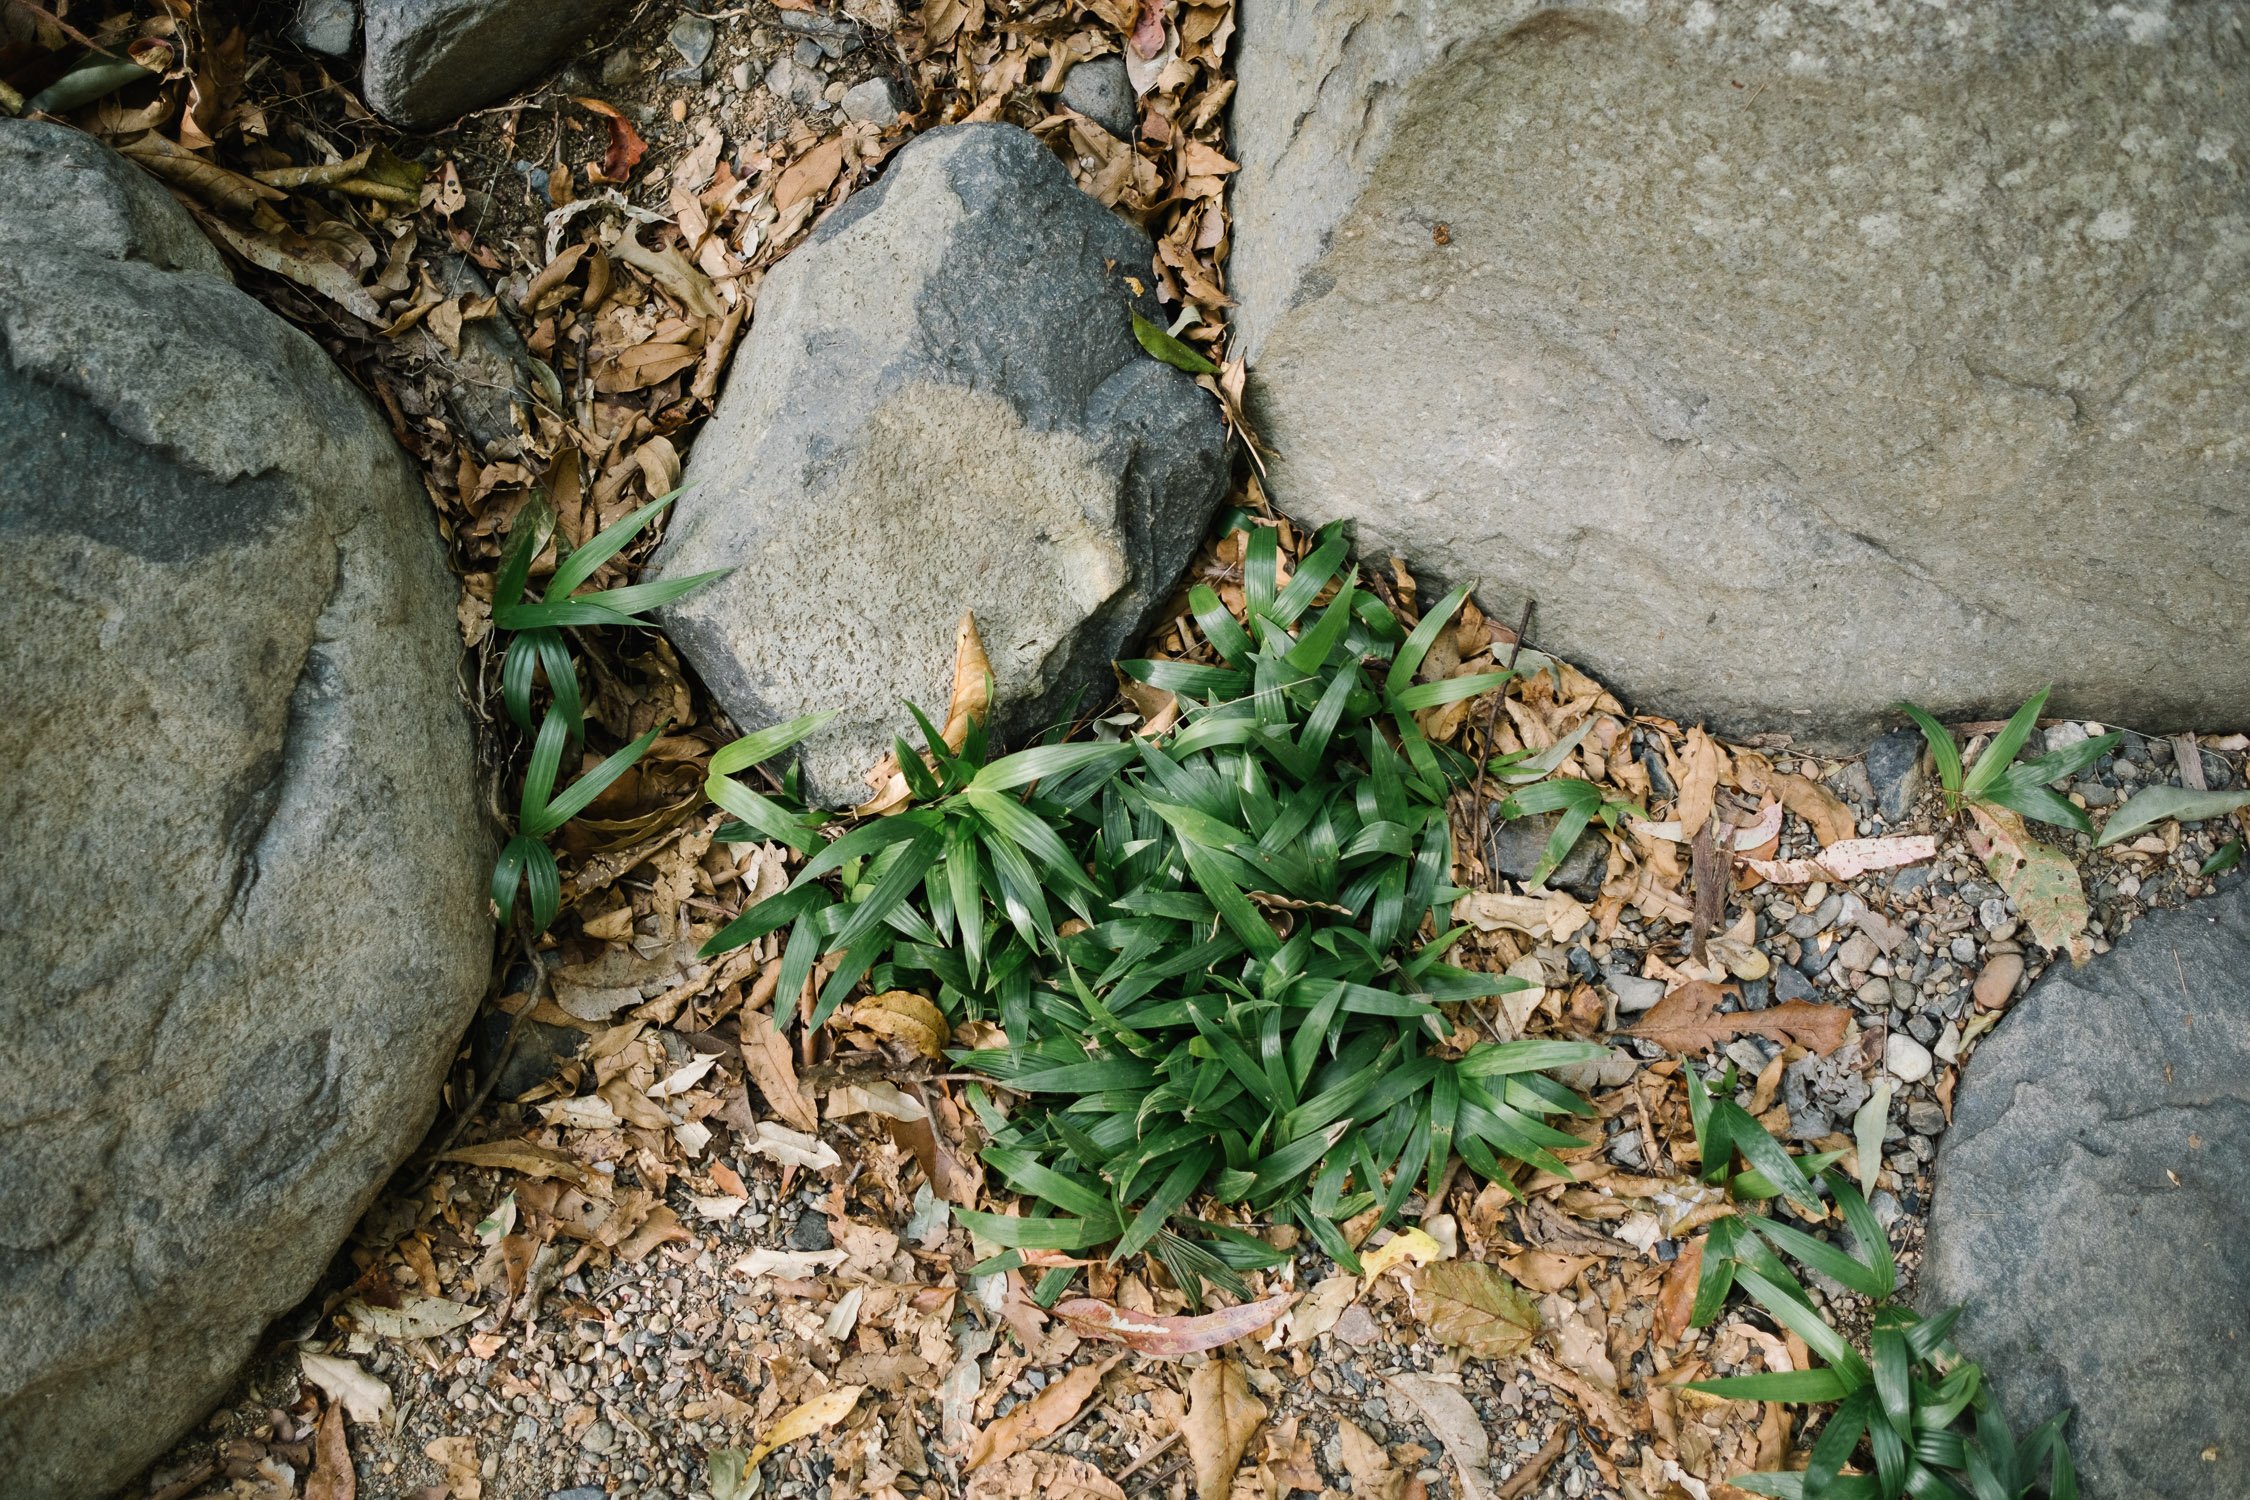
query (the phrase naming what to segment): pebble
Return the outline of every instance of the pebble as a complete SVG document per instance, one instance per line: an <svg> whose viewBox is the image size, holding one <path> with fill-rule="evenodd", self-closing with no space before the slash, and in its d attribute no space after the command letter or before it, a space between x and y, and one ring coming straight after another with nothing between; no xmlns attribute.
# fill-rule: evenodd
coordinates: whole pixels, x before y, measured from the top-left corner
<svg viewBox="0 0 2250 1500"><path fill-rule="evenodd" d="M1916 1099L1909 1102L1906 1115L1909 1128L1915 1132L1927 1136L1934 1136L1942 1133L1946 1128L1947 1124L1943 1108L1932 1100Z"/></svg>
<svg viewBox="0 0 2250 1500"><path fill-rule="evenodd" d="M1869 978L1857 990L1856 997L1860 1004L1867 1009L1876 1010L1887 1008L1894 1003L1894 990L1890 981L1879 976Z"/></svg>
<svg viewBox="0 0 2250 1500"><path fill-rule="evenodd" d="M1869 745L1862 762L1878 809L1886 823L1896 823L1904 819L1921 789L1925 743L1918 730L1901 730L1883 735Z"/></svg>
<svg viewBox="0 0 2250 1500"><path fill-rule="evenodd" d="M1838 954L1838 959L1847 971L1864 973L1870 969L1878 955L1877 944L1864 933L1855 932L1852 936L1844 941Z"/></svg>
<svg viewBox="0 0 2250 1500"><path fill-rule="evenodd" d="M681 15L674 23L667 34L668 41L690 68L700 68L708 59L715 43L716 29L712 22L700 16L690 13Z"/></svg>
<svg viewBox="0 0 2250 1500"><path fill-rule="evenodd" d="M1956 963L1965 964L1973 963L1977 954L1977 946L1974 939L1965 934L1955 937L1951 942L1949 948L1950 955Z"/></svg>
<svg viewBox="0 0 2250 1500"><path fill-rule="evenodd" d="M1885 1045L1885 1066L1895 1079L1907 1083L1917 1082L1927 1077L1933 1069L1934 1061L1929 1049L1909 1035L1904 1035L1894 1032L1887 1039Z"/></svg>
<svg viewBox="0 0 2250 1500"><path fill-rule="evenodd" d="M1617 998L1619 1013L1638 1013L1650 1009L1664 997L1665 986L1662 981L1645 978L1621 971L1612 970L1605 973L1606 984Z"/></svg>
<svg viewBox="0 0 2250 1500"><path fill-rule="evenodd" d="M1059 95L1062 103L1096 122L1113 136L1129 142L1138 132L1139 102L1122 57L1114 54L1075 65L1066 77Z"/></svg>
<svg viewBox="0 0 2250 1500"><path fill-rule="evenodd" d="M1973 993L1976 1003L1984 1009L1997 1010L2006 1006L2024 972L2025 964L2020 954L1996 953L1990 958L1974 984Z"/></svg>
<svg viewBox="0 0 2250 1500"><path fill-rule="evenodd" d="M1814 999L1819 992L1801 970L1789 965L1778 965L1772 973L1773 995L1777 1002L1806 1001Z"/></svg>
<svg viewBox="0 0 2250 1500"><path fill-rule="evenodd" d="M1842 897L1832 894L1811 911L1790 921L1787 929L1790 935L1803 941L1812 939L1824 929L1831 925L1842 908Z"/></svg>
<svg viewBox="0 0 2250 1500"><path fill-rule="evenodd" d="M788 1239L789 1246L795 1250L818 1252L833 1248L832 1232L828 1219L819 1212L806 1211L789 1230Z"/></svg>
<svg viewBox="0 0 2250 1500"><path fill-rule="evenodd" d="M901 108L894 85L886 78L877 77L868 79L847 89L840 98L846 118L858 122L893 124Z"/></svg>
<svg viewBox="0 0 2250 1500"><path fill-rule="evenodd" d="M620 48L606 55L602 63L599 76L603 86L615 88L631 80L637 73L639 66L639 58L630 48Z"/></svg>
<svg viewBox="0 0 2250 1500"><path fill-rule="evenodd" d="M2003 900L1996 897L1983 900L1978 907L1978 921L1987 932L1996 933L2009 922L2008 908Z"/></svg>

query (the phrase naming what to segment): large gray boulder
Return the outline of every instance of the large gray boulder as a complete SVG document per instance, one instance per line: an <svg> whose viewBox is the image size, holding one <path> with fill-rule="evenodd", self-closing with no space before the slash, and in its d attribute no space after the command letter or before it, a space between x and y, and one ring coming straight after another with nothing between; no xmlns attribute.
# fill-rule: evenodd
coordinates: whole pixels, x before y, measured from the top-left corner
<svg viewBox="0 0 2250 1500"><path fill-rule="evenodd" d="M729 566L734 572L667 611L667 631L745 730L818 709L840 716L803 748L807 789L831 803L865 798L864 775L910 724L902 699L942 721L949 697L958 617L973 610L994 672L996 726L1007 732L1044 726L1076 696L1091 711L1110 697L1109 664L1163 602L1198 541L1225 480L1223 423L1216 402L1182 373L1143 354L1131 333L1129 310L1157 311L1143 292L1151 250L1147 237L1075 188L1062 165L1031 136L1010 125L974 125L931 131L898 153L876 187L853 199L761 284L757 315L713 418L695 443L658 567L664 577Z"/></svg>
<svg viewBox="0 0 2250 1500"><path fill-rule="evenodd" d="M2193 1500L2250 1494L2250 1149L2250 883L2227 894L2143 919L2112 951L2077 973L2059 967L2040 980L1977 1051L1965 1074L1938 1160L1921 1295L1931 1311L1965 1303L1958 1343L1983 1364L2020 1429L2066 1406L2077 1411L2069 1430L2088 1496L2106 1500Z"/></svg>
<svg viewBox="0 0 2250 1500"><path fill-rule="evenodd" d="M2250 211L2250 10L2229 4L2108 5L1972 0L1945 5L1712 4L1705 0L1244 0L1233 124L1239 156L1230 277L1261 430L1280 447L1275 496L1303 519L1357 518L1363 544L1482 588L1497 615L1537 597L1540 637L1642 704L1682 718L1854 747L1901 695L1949 710L2006 710L2049 680L2058 712L2158 727L2250 721L2250 654L2239 649L2239 602L2249 593L2250 267L2240 229Z"/></svg>
<svg viewBox="0 0 2250 1500"><path fill-rule="evenodd" d="M369 105L392 122L414 130L433 130L472 110L500 100L554 67L615 8L618 0L363 0L364 57L361 88Z"/></svg>
<svg viewBox="0 0 2250 1500"><path fill-rule="evenodd" d="M453 594L416 478L380 419L315 344L237 290L189 217L158 185L88 138L54 125L0 122L0 349L0 532L9 566L0 619L11 662L0 688L0 1098L0 1494L56 1500L110 1494L219 1400L268 1321L305 1295L368 1200L428 1127L439 1083L487 975L491 933L480 889L488 855L468 726L457 699Z"/></svg>

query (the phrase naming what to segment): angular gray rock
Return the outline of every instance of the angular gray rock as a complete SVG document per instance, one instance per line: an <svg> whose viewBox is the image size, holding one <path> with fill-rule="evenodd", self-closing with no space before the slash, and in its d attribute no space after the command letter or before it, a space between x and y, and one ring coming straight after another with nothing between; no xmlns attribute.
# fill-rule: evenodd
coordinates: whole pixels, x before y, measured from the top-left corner
<svg viewBox="0 0 2250 1500"><path fill-rule="evenodd" d="M428 1128L440 1080L483 986L492 942L481 889L489 855L457 677L454 594L416 478L379 417L315 344L232 286L218 257L166 191L84 135L44 123L0 122L0 429L0 527L12 582L0 595L10 665L0 689L0 1034L0 1493L58 1500L111 1494L220 1399L268 1321L306 1295L368 1199Z"/></svg>
<svg viewBox="0 0 2250 1500"><path fill-rule="evenodd" d="M1119 140L1132 141L1138 132L1139 100L1121 55L1112 54L1076 64L1066 76L1058 96L1063 104L1089 117Z"/></svg>
<svg viewBox="0 0 2250 1500"><path fill-rule="evenodd" d="M474 109L498 101L548 71L614 9L618 0L364 0L362 91L369 106L394 123L412 130L433 130Z"/></svg>
<svg viewBox="0 0 2250 1500"><path fill-rule="evenodd" d="M1499 873L1519 882L1527 880L1538 868L1563 815L1557 812L1501 820L1495 811L1487 839L1487 861ZM1548 888L1564 891L1589 901L1598 896L1606 871L1607 844L1599 833L1589 829L1582 833L1544 883Z"/></svg>
<svg viewBox="0 0 2250 1500"><path fill-rule="evenodd" d="M2076 973L2059 966L2040 979L1977 1050L1961 1081L1953 1121L1939 1153L1921 1296L1929 1311L1966 1303L1957 1342L1984 1365L2019 1428L2067 1405L2077 1411L2069 1428L2086 1495L2111 1500L2165 1500L2250 1495L2250 1254L2244 1253L2250 1178L2250 882L2230 892L2144 918L2108 953Z"/></svg>
<svg viewBox="0 0 2250 1500"><path fill-rule="evenodd" d="M300 0L286 31L289 40L308 50L331 56L342 56L350 51L356 36L358 19L355 0Z"/></svg>
<svg viewBox="0 0 2250 1500"><path fill-rule="evenodd" d="M667 631L743 730L823 708L840 717L803 747L808 791L831 803L863 800L865 774L911 723L902 699L942 720L949 697L958 617L972 609L995 674L995 725L1006 734L1044 726L1073 700L1098 709L1113 692L1109 665L1162 603L1200 538L1225 481L1223 424L1215 402L1185 375L1139 350L1128 320L1151 253L1147 237L1076 189L1059 161L1015 126L974 125L930 131L897 154L877 186L853 199L771 274L715 415L693 447L670 532L655 559L659 577L731 566L733 573L666 611Z"/></svg>
<svg viewBox="0 0 2250 1500"><path fill-rule="evenodd" d="M2250 654L2238 650L2238 602L2249 592L2250 270L2234 229L2250 212L2250 12L2235 6L2046 6L2006 0L1899 6L1644 0L1556 5L1537 0L1243 0L1233 125L1239 159L1229 276L1260 429L1280 448L1272 492L1304 520L1357 517L1362 545L1482 588L1496 616L1536 596L1542 640L1663 713L1856 749L1900 696L1949 713L2002 714L2050 680L2057 713L2159 726L2242 725L2250 714Z"/></svg>

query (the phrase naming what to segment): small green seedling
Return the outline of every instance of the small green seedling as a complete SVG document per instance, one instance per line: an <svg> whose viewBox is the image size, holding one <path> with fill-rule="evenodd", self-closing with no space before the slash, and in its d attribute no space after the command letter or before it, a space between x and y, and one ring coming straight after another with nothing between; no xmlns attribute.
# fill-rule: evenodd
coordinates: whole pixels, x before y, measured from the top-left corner
<svg viewBox="0 0 2250 1500"><path fill-rule="evenodd" d="M561 897L559 867L545 839L586 808L640 758L667 726L654 727L583 775L558 797L553 791L570 734L559 706L551 706L540 728L523 785L517 831L504 847L494 871L491 894L504 926L512 924L518 888L528 883L532 933L545 932L560 912Z"/></svg>
<svg viewBox="0 0 2250 1500"><path fill-rule="evenodd" d="M525 730L531 729L534 673L542 668L571 743L584 739L583 707L574 666L562 635L563 628L595 625L646 626L645 612L675 601L730 570L720 569L671 580L582 594L573 594L679 496L677 489L641 507L606 528L581 547L562 556L542 595L536 601L525 598L532 566L554 532L554 514L543 501L534 501L516 521L496 579L492 617L495 627L512 633L502 667L502 698L510 718Z"/></svg>
<svg viewBox="0 0 2250 1500"><path fill-rule="evenodd" d="M2052 789L2051 783L2079 774L2116 748L2123 736L2115 731L2087 739L2018 765L2014 763L2049 696L2050 688L2044 688L2022 705L1971 766L1965 767L1950 732L1924 709L1907 702L1895 706L1913 720L1928 743L1950 811L1958 813L1966 803L1983 803L2007 808L2029 818L2090 833L2092 824L2083 811Z"/></svg>

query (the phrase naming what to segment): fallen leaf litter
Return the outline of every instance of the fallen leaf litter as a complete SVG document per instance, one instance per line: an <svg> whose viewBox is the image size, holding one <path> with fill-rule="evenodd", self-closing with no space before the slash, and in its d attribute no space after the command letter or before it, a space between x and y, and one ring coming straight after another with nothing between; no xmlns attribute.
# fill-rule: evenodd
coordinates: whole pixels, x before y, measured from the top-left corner
<svg viewBox="0 0 2250 1500"><path fill-rule="evenodd" d="M1087 1296L1042 1312L1019 1274L970 1279L976 1253L949 1212L991 1196L940 1049L954 1038L923 996L868 995L811 1042L775 1030L772 941L712 963L694 952L721 920L786 884L793 857L777 846L719 846L697 789L722 730L662 639L641 633L598 644L588 717L617 740L669 721L649 759L563 835L568 883L554 985L529 1018L576 1054L467 1122L462 1143L399 1179L363 1222L331 1288L278 1329L239 1403L151 1475L148 1495L537 1497L555 1493L915 1495L1732 1495L1724 1475L1783 1461L1794 1430L1782 1407L1719 1403L1680 1388L1705 1374L1802 1367L1806 1351L1739 1306L1707 1331L1684 1329L1701 1227L1728 1210L1684 1171L1696 1161L1677 1056L1716 1052L1739 1067L1745 1105L1785 1141L1845 1153L1914 1264L1929 1161L1967 1051L2057 954L2102 952L2142 909L2193 895L2202 862L2242 824L2160 822L2112 848L2042 854L2011 815L1944 820L1933 796L1891 828L1859 766L1633 715L1584 673L1529 649L1504 696L1424 711L1432 740L1531 753L1650 814L1588 831L1600 868L1579 891L1524 890L1485 869L1491 814L1464 788L1453 808L1468 964L1535 980L1476 1019L1495 1034L1609 1039L1613 1053L1578 1076L1601 1114L1566 1179L1523 1173L1524 1202L1459 1173L1350 1278L1305 1248L1246 1305L1196 1315L1154 1265L1087 1266ZM153 103L93 102L73 117L179 190L261 293L323 340L375 393L424 473L464 583L460 617L486 706L496 702L491 575L510 518L541 488L573 543L673 485L767 269L919 127L965 119L1011 119L1055 145L1087 192L1148 222L1159 243L1149 277L1183 317L1180 337L1221 353L1230 5L1046 4L1010 19L952 0L901 15L878 1L848 8L852 26L893 43L910 108L898 121L843 121L782 91L666 89L652 16L607 43L621 89L553 88L473 121L426 162L402 160L318 67L165 12L110 27L163 76ZM1053 97L1066 68L1114 51L1142 91L1140 138L1124 143ZM2242 775L2242 743L2129 739L2103 788ZM1471 606L1424 673L1489 671L1520 643ZM719 56L763 60L808 8L792 3L763 25L729 12ZM1193 572L1241 612L1240 534L1208 546ZM482 350L506 376L503 411L463 404L460 370ZM1298 558L1310 544L1247 476L1235 500ZM1183 608L1152 632L1151 656L1198 649ZM1882 1160L1863 1163L1847 1124L1874 1096ZM519 750L495 712L483 740L496 788ZM1165 695L1123 687L1144 733L1170 723ZM1417 581L1396 561L1372 581L1411 615ZM1239 426L1241 367L1203 378ZM534 1003L504 983L495 1015ZM1847 1327L1853 1298L1819 1286ZM596 580L625 582L644 547Z"/></svg>

